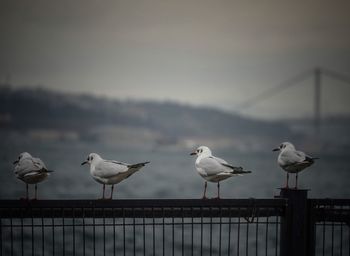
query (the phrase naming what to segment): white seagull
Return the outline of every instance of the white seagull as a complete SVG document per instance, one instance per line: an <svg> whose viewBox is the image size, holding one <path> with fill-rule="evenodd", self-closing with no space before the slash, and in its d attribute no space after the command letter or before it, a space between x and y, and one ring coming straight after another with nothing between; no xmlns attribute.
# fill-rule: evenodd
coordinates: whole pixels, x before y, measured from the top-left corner
<svg viewBox="0 0 350 256"><path fill-rule="evenodd" d="M26 185L26 197L25 199L29 200L28 189L28 184L35 184L35 195L34 199L37 199L37 183L39 183L46 179L49 175L49 173L54 171L47 169L44 163L41 159L33 157L27 152L22 152L19 156L17 160L12 163L15 165L14 169L14 173L18 179L22 180Z"/></svg>
<svg viewBox="0 0 350 256"><path fill-rule="evenodd" d="M106 160L101 158L98 154L94 153L90 153L86 161L85 161L80 165L90 164L90 172L94 180L99 183L103 184L103 194L102 199L105 199L105 185L111 185L111 193L109 199L112 199L113 193L114 185L129 177L150 162L145 162L134 164L129 164L113 160Z"/></svg>
<svg viewBox="0 0 350 256"><path fill-rule="evenodd" d="M204 186L203 199L207 199L206 198L207 181L217 183L217 199L221 198L220 197L220 181L224 180L230 177L237 176L248 173L251 173L251 171L246 171L241 167L235 167L229 164L224 160L220 158L213 156L211 151L208 147L204 146L200 146L193 152L189 155L197 155L197 160L196 158L195 166L199 175L203 177L206 180Z"/></svg>
<svg viewBox="0 0 350 256"><path fill-rule="evenodd" d="M279 145L280 146L272 150L275 151L280 151L277 161L278 165L285 171L287 172L286 183L285 188L289 188L289 183L288 185L289 177L289 173L295 173L296 175L295 185L295 189L297 189L298 179L298 173L305 169L313 164L315 159L319 159L317 158L306 155L303 151L297 151L292 143L288 142L283 142L283 143Z"/></svg>

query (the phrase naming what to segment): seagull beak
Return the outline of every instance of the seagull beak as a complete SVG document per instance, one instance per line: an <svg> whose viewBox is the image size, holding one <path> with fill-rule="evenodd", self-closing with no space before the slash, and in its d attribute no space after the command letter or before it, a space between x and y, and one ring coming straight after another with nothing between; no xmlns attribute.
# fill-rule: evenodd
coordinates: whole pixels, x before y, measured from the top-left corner
<svg viewBox="0 0 350 256"><path fill-rule="evenodd" d="M280 151L280 148L276 148L271 151Z"/></svg>
<svg viewBox="0 0 350 256"><path fill-rule="evenodd" d="M14 165L18 163L20 161L18 160L17 160L13 162Z"/></svg>
<svg viewBox="0 0 350 256"><path fill-rule="evenodd" d="M191 155L197 155L197 153L196 152L192 152L192 153L189 154Z"/></svg>
<svg viewBox="0 0 350 256"><path fill-rule="evenodd" d="M84 165L88 163L88 161L85 161L80 164L83 165Z"/></svg>

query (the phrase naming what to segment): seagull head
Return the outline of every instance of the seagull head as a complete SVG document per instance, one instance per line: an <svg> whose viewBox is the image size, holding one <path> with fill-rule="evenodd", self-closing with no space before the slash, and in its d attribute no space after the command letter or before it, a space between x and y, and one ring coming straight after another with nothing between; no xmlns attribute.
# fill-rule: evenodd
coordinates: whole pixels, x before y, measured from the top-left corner
<svg viewBox="0 0 350 256"><path fill-rule="evenodd" d="M27 152L22 152L18 157L19 158L12 163L14 164L16 164L22 159L33 157Z"/></svg>
<svg viewBox="0 0 350 256"><path fill-rule="evenodd" d="M98 154L94 153L90 153L85 161L80 164L82 165L89 164L91 165L92 163L97 161L101 159L101 158Z"/></svg>
<svg viewBox="0 0 350 256"><path fill-rule="evenodd" d="M284 142L280 144L277 148L273 149L273 151L282 151L286 149L290 149L294 150L295 148L293 144L289 142Z"/></svg>
<svg viewBox="0 0 350 256"><path fill-rule="evenodd" d="M205 156L211 156L212 154L211 150L207 147L205 146L201 146L197 148L194 152L190 153L190 155Z"/></svg>

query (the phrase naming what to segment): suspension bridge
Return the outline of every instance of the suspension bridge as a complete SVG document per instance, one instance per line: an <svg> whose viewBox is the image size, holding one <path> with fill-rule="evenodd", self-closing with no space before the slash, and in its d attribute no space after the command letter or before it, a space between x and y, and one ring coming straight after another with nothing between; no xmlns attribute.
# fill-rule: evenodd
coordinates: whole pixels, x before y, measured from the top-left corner
<svg viewBox="0 0 350 256"><path fill-rule="evenodd" d="M319 133L320 128L321 124L321 99L323 83L322 82L324 77L328 77L334 80L341 82L345 84L350 85L350 76L337 71L331 70L326 68L316 67L317 68L306 70L296 75L272 87L265 90L259 94L247 99L236 106L239 111L242 111L246 109L251 108L268 99L292 87L299 85L307 79L312 78L313 80L314 93L313 102L313 120L315 132Z"/></svg>

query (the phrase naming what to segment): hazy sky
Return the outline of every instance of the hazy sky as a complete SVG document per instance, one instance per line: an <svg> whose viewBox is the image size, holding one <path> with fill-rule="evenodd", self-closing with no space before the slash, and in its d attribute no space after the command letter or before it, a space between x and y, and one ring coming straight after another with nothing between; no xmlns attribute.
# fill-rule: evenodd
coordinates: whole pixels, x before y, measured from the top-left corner
<svg viewBox="0 0 350 256"><path fill-rule="evenodd" d="M12 84L16 86L30 86L39 85L58 90L78 92L88 92L123 99L143 99L170 100L197 105L209 105L236 112L237 104L305 70L320 66L350 74L350 1L217 1L164 0L154 1L99 1L95 0L73 1L34 1L0 0L0 78L3 82L10 75ZM312 77L299 85L256 105L243 113L266 118L312 115ZM347 112L350 107L350 86L330 79L323 79L324 85L322 109L327 113Z"/></svg>

